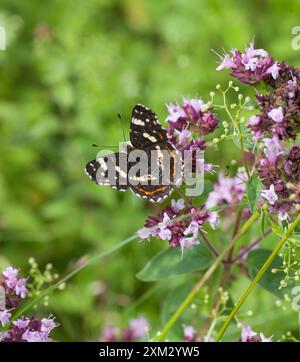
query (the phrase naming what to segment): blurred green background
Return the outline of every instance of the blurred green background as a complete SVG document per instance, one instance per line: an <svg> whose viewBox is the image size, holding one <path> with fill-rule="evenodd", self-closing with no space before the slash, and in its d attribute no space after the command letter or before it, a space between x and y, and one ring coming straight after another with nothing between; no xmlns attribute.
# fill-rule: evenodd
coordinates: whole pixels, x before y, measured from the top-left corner
<svg viewBox="0 0 300 362"><path fill-rule="evenodd" d="M83 172L84 165L95 156L96 151L90 144L116 145L123 139L116 113L122 114L126 135L132 108L138 101L154 109L162 121L167 115L165 103L178 100L183 96L200 96L207 100L209 92L218 83L225 84L230 79L227 72L215 72L217 57L211 50L242 48L255 36L256 46L265 48L276 59L300 66L300 52L291 48L291 28L299 24L300 1L248 1L152 0L26 1L8 0L0 2L0 25L5 27L7 35L7 50L0 52L0 265L12 264L22 269L25 275L28 268L27 259L33 255L41 266L51 261L59 273L64 274L81 258L88 254L107 249L131 235L142 226L147 215L156 212L160 208L135 197L131 192L123 193L93 185ZM156 252L167 246L160 241L131 244L85 269L67 284L66 289L55 293L50 299L49 307L40 309L37 313L53 313L61 324L54 337L59 340L98 340L104 323L126 325L128 319L143 314L148 318L154 329L162 325L161 310L170 290L181 282L182 278L160 283L158 287L138 281L135 275ZM257 329L263 329L266 334L274 334L279 327L284 331L298 317L294 314L282 321L284 313L274 309L274 297L257 288L249 303L255 312ZM225 165L237 151L230 143L221 151L211 155L211 162ZM248 284L243 278L233 287L233 293Z"/></svg>

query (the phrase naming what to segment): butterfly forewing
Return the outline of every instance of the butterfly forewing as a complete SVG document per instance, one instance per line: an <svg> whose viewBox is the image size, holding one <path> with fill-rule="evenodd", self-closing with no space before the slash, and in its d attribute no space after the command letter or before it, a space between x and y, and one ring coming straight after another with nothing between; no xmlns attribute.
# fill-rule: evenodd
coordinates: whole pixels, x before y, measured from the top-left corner
<svg viewBox="0 0 300 362"><path fill-rule="evenodd" d="M167 141L167 135L166 130L162 127L157 118L156 114L151 110L142 105L139 104L134 107L132 114L131 123L130 129L131 128L130 136L131 142L133 147L139 149L144 149L149 146L156 143L161 142Z"/></svg>

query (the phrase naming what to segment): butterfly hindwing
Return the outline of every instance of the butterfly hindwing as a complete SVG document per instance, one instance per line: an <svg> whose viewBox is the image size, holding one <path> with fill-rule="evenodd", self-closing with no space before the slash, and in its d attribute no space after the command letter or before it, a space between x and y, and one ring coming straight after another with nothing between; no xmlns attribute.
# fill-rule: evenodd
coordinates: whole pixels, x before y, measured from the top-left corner
<svg viewBox="0 0 300 362"><path fill-rule="evenodd" d="M145 198L152 202L160 202L164 200L165 198L169 196L172 191L172 186L170 185L137 185L135 186L131 186L131 189L137 196Z"/></svg>
<svg viewBox="0 0 300 362"><path fill-rule="evenodd" d="M96 184L106 186L110 186L120 191L124 191L128 189L127 168L127 154L123 153L112 153L96 159L91 161L86 165L85 170L86 173Z"/></svg>
<svg viewBox="0 0 300 362"><path fill-rule="evenodd" d="M147 199L153 202L159 202L168 197L173 189L173 185L177 184L182 175L182 163L180 155L172 144L168 142L161 143L158 143L142 151L145 153L145 160L143 164L148 166L144 170L137 173L133 172L129 172L129 186L133 192L139 196ZM130 171L132 171L136 164L132 164L134 165L129 167Z"/></svg>

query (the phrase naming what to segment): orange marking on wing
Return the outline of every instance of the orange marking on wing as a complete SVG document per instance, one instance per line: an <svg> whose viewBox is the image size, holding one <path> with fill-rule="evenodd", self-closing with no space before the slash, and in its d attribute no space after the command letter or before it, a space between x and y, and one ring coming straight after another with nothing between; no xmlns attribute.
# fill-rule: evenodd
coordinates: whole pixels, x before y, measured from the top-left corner
<svg viewBox="0 0 300 362"><path fill-rule="evenodd" d="M163 186L161 187L151 191L144 190L143 188L137 187L136 188L142 193L148 195L154 195L159 192L161 191L165 191L168 187L169 186Z"/></svg>

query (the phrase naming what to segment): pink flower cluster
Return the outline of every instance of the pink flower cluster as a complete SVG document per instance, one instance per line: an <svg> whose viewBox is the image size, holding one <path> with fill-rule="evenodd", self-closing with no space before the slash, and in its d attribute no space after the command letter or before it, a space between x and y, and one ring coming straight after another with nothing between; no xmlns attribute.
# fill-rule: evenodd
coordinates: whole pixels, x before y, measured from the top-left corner
<svg viewBox="0 0 300 362"><path fill-rule="evenodd" d="M260 112L249 118L248 125L255 139L262 147L263 151L259 156L255 166L264 186L261 196L264 201L268 202L270 212L278 212L279 220L286 220L290 215L300 212L300 147L295 144L296 136L300 129L300 69L289 66L283 62L277 64L264 49L254 49L253 41L244 53L232 49L232 57L226 55L217 70L228 68L232 69L231 75L248 84L253 85L261 81L265 83L268 91L263 94L259 93L256 98Z"/></svg>
<svg viewBox="0 0 300 362"><path fill-rule="evenodd" d="M191 99L184 98L182 107L178 103L174 104L168 104L167 106L169 113L169 115L166 120L168 123L168 134L172 136L176 133L180 139L182 145L184 140L188 137L188 132L182 133L184 131L189 129L196 132L200 135L204 136L214 131L216 128L219 120L214 116L210 107L199 98Z"/></svg>
<svg viewBox="0 0 300 362"><path fill-rule="evenodd" d="M3 303L0 307L0 326L5 328L9 324L12 316L12 311L17 308L22 299L26 298L28 291L26 287L26 279L19 276L19 270L9 265L2 273L0 280L0 298ZM12 322L10 328L4 332L0 332L0 341L4 342L25 341L29 342L50 341L49 333L57 326L52 318L48 318L40 319L35 317L29 318L22 316L22 317Z"/></svg>
<svg viewBox="0 0 300 362"><path fill-rule="evenodd" d="M285 149L281 144L277 136L273 136L273 139L264 139L264 153L257 165L257 169L260 177L265 188L262 192L262 198L268 202L270 212L278 212L278 216L280 220L284 220L288 218L291 213L299 212L300 208L300 148L297 146L293 146L289 149Z"/></svg>
<svg viewBox="0 0 300 362"><path fill-rule="evenodd" d="M217 127L219 120L213 113L209 105L205 103L199 98L191 99L184 98L182 107L178 104L167 104L169 115L166 120L168 124L167 133L170 141L175 145L177 149L183 152L186 150L192 151L192 161L193 171L196 167L196 150L204 151L206 147L206 144L203 137L214 131ZM209 171L212 169L212 165L206 163L205 167L205 171Z"/></svg>
<svg viewBox="0 0 300 362"><path fill-rule="evenodd" d="M283 63L282 62L280 74L276 82L272 83L267 94L258 94L256 98L260 111L260 113L254 116L250 117L248 125L256 139L259 139L265 136L272 138L275 134L281 140L295 139L300 126L300 71Z"/></svg>
<svg viewBox="0 0 300 362"><path fill-rule="evenodd" d="M215 182L213 191L209 193L206 205L209 209L218 205L231 205L233 206L241 202L244 194L246 184L247 176L243 173L239 173L234 177L225 177L223 173L219 173L217 182Z"/></svg>
<svg viewBox="0 0 300 362"><path fill-rule="evenodd" d="M184 326L183 330L184 332L184 342L200 342L201 340L199 336L197 336L197 332L194 327L190 326Z"/></svg>
<svg viewBox="0 0 300 362"><path fill-rule="evenodd" d="M250 328L252 327L250 327L245 324L243 324L241 335L239 342L272 342L272 337L266 338L261 332L259 335Z"/></svg>
<svg viewBox="0 0 300 362"><path fill-rule="evenodd" d="M138 236L142 239L147 239L151 237L157 237L163 240L168 240L170 247L181 247L182 252L184 248L189 248L199 244L199 232L206 221L210 223L213 228L214 228L218 220L217 212L209 212L205 210L205 205L201 205L200 207L194 207L190 206L186 207L183 199L176 200L171 200L171 206L164 209L160 215L156 216L149 216L143 228L138 231Z"/></svg>
<svg viewBox="0 0 300 362"><path fill-rule="evenodd" d="M20 300L25 298L28 292L26 286L26 279L20 277L18 269L9 266L2 272L2 276L0 278L0 286L4 287L6 298L6 303L8 306L8 308L12 308L16 307Z"/></svg>
<svg viewBox="0 0 300 362"><path fill-rule="evenodd" d="M224 68L232 70L231 75L235 77L245 84L249 84L253 85L263 80L267 80L271 78L277 79L280 69L280 65L275 62L268 54L264 49L254 49L254 41L252 41L249 47L246 48L244 53L241 52L235 49L231 50L231 54L225 54L220 64L217 68L218 71L224 69Z"/></svg>
<svg viewBox="0 0 300 362"><path fill-rule="evenodd" d="M53 318L45 318L41 319L34 317L29 318L23 317L12 322L12 326L9 331L0 333L0 341L3 342L50 342L51 340L49 336L51 331L57 326Z"/></svg>
<svg viewBox="0 0 300 362"><path fill-rule="evenodd" d="M150 328L148 321L143 317L138 317L140 318L133 319L129 322L129 326L123 329L118 327L113 327L109 325L104 326L102 333L101 340L103 342L126 342L139 340L147 338L147 334Z"/></svg>
<svg viewBox="0 0 300 362"><path fill-rule="evenodd" d="M268 94L257 94L257 102L261 112L257 115L251 116L248 125L256 139L266 136L271 138L276 135L281 139L295 139L297 131L300 125L300 70L296 68L289 66L283 62L278 63L273 60L264 49L254 49L254 44L252 41L244 53L237 50L231 50L232 56L226 54L217 69L218 70L225 68L233 69L231 75L235 77L245 84L255 85L262 81L268 88Z"/></svg>

